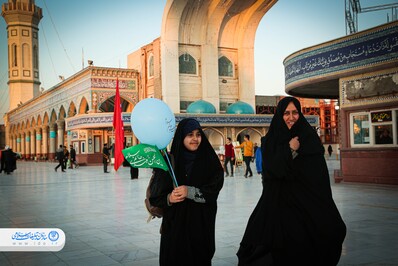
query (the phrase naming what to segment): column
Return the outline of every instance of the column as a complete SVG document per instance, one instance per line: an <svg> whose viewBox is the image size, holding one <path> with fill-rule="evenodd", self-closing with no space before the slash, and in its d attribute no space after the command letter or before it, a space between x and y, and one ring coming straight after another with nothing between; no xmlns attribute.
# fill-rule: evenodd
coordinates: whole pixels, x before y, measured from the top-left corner
<svg viewBox="0 0 398 266"><path fill-rule="evenodd" d="M42 142L41 127L39 126L35 128L36 134L36 156L37 160L41 159L41 146Z"/></svg>
<svg viewBox="0 0 398 266"><path fill-rule="evenodd" d="M231 127L231 137L232 141L236 141L237 139L236 132L236 128L235 127Z"/></svg>
<svg viewBox="0 0 398 266"><path fill-rule="evenodd" d="M42 155L46 161L48 158L48 127L47 125L43 125L41 129L42 129Z"/></svg>
<svg viewBox="0 0 398 266"><path fill-rule="evenodd" d="M26 141L25 138L25 132L21 132L21 152L22 158L25 158L26 153L25 150Z"/></svg>
<svg viewBox="0 0 398 266"><path fill-rule="evenodd" d="M55 158L56 144L56 133L55 128L56 124L55 123L51 123L50 125L49 123L49 152L48 157L51 161L52 160Z"/></svg>
<svg viewBox="0 0 398 266"><path fill-rule="evenodd" d="M28 159L30 158L30 131L28 130L26 130L25 135L25 158Z"/></svg>
<svg viewBox="0 0 398 266"><path fill-rule="evenodd" d="M36 155L35 140L36 139L35 136L35 131L36 130L32 129L30 131L30 148L31 156L30 156L32 160L33 160Z"/></svg>
<svg viewBox="0 0 398 266"><path fill-rule="evenodd" d="M55 123L57 123L57 132L58 142L57 140L58 146L60 145L64 145L64 129L65 121L63 120L59 120Z"/></svg>
<svg viewBox="0 0 398 266"><path fill-rule="evenodd" d="M16 150L14 151L18 152L21 152L21 135L22 134L18 133L17 134L16 145L17 143Z"/></svg>
<svg viewBox="0 0 398 266"><path fill-rule="evenodd" d="M14 153L17 147L17 136L15 133L13 136L11 147L13 149Z"/></svg>

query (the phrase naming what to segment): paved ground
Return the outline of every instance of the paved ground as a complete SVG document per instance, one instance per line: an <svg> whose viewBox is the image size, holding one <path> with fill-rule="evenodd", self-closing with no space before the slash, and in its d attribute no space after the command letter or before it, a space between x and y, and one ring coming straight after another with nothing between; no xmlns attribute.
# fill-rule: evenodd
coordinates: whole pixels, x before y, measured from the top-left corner
<svg viewBox="0 0 398 266"><path fill-rule="evenodd" d="M140 179L130 180L128 168L121 168L118 172L104 173L101 166L86 166L63 173L54 171L55 163L18 162L18 170L11 175L0 174L0 228L60 228L66 233L66 244L62 251L56 252L0 252L0 265L143 265L152 266L158 264L159 235L160 219L146 222L148 216L143 201L150 174L150 170L140 170ZM349 183L331 184L335 201L348 227L348 231L339 265L398 265L398 186L376 185ZM247 179L243 178L243 170L239 170L235 177L225 179L225 184L220 194L216 228L216 253L213 260L213 265L237 265L236 253L249 216L258 200L262 187L259 175ZM335 160L328 160L329 172L339 168L339 162Z"/></svg>

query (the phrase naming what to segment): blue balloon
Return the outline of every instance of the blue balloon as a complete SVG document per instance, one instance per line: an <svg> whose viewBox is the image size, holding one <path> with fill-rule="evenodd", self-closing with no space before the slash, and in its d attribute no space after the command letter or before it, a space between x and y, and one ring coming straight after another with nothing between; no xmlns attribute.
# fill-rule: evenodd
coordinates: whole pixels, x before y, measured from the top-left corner
<svg viewBox="0 0 398 266"><path fill-rule="evenodd" d="M161 149L163 149L167 147L174 135L176 127L175 117L168 105L159 99L151 98L146 98L148 99L141 100L134 108L131 114L131 126L134 133L141 143L146 144L154 145Z"/></svg>

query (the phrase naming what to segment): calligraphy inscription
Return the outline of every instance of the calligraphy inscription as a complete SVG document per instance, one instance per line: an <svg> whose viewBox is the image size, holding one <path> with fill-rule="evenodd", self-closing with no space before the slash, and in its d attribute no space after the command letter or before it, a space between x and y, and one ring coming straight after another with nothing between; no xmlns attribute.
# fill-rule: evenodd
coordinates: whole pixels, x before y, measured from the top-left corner
<svg viewBox="0 0 398 266"><path fill-rule="evenodd" d="M153 168L159 168L158 166L164 167L166 166L158 156L156 156L157 152L159 152L155 149L150 147L146 147L142 150L139 150L134 153L127 153L125 156L126 160L134 167L138 168L144 166L149 166L149 167L153 166Z"/></svg>
<svg viewBox="0 0 398 266"><path fill-rule="evenodd" d="M387 111L389 112L383 112L371 113L371 118L372 122L381 122L392 121L392 115L391 111Z"/></svg>
<svg viewBox="0 0 398 266"><path fill-rule="evenodd" d="M347 68L350 65L374 64L383 61L394 59L393 54L398 52L398 38L394 29L386 29L388 30L375 32L352 41L353 42L346 41L340 42L331 46L316 49L293 58L285 62L285 79L288 84L298 79L303 75L310 76L316 75L317 72L327 73Z"/></svg>

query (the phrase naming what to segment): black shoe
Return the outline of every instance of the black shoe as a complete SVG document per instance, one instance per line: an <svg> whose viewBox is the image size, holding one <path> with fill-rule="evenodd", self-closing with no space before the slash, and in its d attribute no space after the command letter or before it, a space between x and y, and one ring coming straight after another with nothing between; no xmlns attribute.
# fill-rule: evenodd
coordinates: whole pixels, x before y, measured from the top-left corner
<svg viewBox="0 0 398 266"><path fill-rule="evenodd" d="M245 174L244 177L247 178L247 174Z"/></svg>
<svg viewBox="0 0 398 266"><path fill-rule="evenodd" d="M67 172L64 170L62 170L62 172Z"/></svg>
<svg viewBox="0 0 398 266"><path fill-rule="evenodd" d="M230 177L234 177L233 173L232 175L231 173Z"/></svg>
<svg viewBox="0 0 398 266"><path fill-rule="evenodd" d="M57 172L57 168L54 168L55 172Z"/></svg>
<svg viewBox="0 0 398 266"><path fill-rule="evenodd" d="M104 171L104 173L111 173L108 171Z"/></svg>
<svg viewBox="0 0 398 266"><path fill-rule="evenodd" d="M252 177L254 175L250 174L249 177Z"/></svg>
<svg viewBox="0 0 398 266"><path fill-rule="evenodd" d="M226 177L230 176L229 175L228 172L225 176Z"/></svg>

